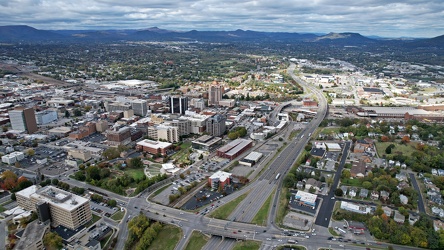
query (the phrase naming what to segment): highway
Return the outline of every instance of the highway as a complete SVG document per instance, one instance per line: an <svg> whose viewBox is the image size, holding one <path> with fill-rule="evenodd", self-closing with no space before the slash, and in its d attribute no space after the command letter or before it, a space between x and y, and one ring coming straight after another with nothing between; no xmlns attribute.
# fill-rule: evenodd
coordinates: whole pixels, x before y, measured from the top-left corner
<svg viewBox="0 0 444 250"><path fill-rule="evenodd" d="M358 246L347 243L328 240L329 234L314 236L309 238L282 235L282 230L273 225L273 221L276 216L280 192L274 192L280 190L285 175L303 150L313 133L324 119L327 112L327 104L323 95L318 89L303 82L293 74L296 65L291 64L287 71L293 79L303 87L305 92L315 93L319 105L317 114L306 128L283 149L278 154L269 165L256 180L237 192L220 199L221 203L226 203L247 192L247 197L242 201L229 217L230 220L221 220L153 203L147 202L148 192L144 192L136 197L129 198L71 179L63 180L71 185L99 190L114 199L126 202L126 212L124 217L118 225L118 240L115 249L124 249L124 245L128 235L127 221L141 213L154 220L169 224L173 224L181 228L184 236L175 249L184 249L192 231L195 230L214 237L208 242L204 249L231 249L234 245L235 239L248 240L257 240L263 242L262 249L272 249L275 245L286 244L288 239L298 240L300 245L306 246L308 250L323 248L346 249L363 249L363 245ZM335 188L332 188L322 204L315 224L324 227L328 227L328 222L330 218L334 203L331 199ZM267 198L274 193L272 205L266 226L258 226L250 223ZM340 174L336 174L332 187L336 187L339 181ZM339 171L343 167L346 157L343 153ZM396 249L404 250L417 248L397 246ZM343 152L347 152L351 142L347 142ZM384 249L387 245L383 244L377 246ZM375 245L376 242L369 242ZM280 177L276 178L277 173Z"/></svg>

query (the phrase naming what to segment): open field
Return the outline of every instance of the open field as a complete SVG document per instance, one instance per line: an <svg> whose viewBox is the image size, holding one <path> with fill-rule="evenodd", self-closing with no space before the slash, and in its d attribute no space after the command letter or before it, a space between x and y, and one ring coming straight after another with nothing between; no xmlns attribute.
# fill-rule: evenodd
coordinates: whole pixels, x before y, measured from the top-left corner
<svg viewBox="0 0 444 250"><path fill-rule="evenodd" d="M391 154L400 154L408 156L410 156L412 153L417 151L416 146L417 143L413 142L410 142L406 144L402 144L399 142L375 142L376 149L377 151L379 156L382 157L382 155L386 155L385 151L387 147L391 144L393 144L396 146L392 149Z"/></svg>
<svg viewBox="0 0 444 250"><path fill-rule="evenodd" d="M166 225L164 226L163 226L157 237L153 241L148 249L149 250L171 250L175 249L176 246L182 236L182 233L180 228L170 225Z"/></svg>
<svg viewBox="0 0 444 250"><path fill-rule="evenodd" d="M202 233L195 231L194 230L186 246L185 250L193 250L202 249L208 241L210 239Z"/></svg>

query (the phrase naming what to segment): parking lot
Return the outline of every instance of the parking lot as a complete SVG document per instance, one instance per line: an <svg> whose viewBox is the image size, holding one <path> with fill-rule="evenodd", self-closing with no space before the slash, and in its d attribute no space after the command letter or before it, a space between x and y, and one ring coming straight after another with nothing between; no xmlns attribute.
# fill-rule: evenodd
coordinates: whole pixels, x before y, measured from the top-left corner
<svg viewBox="0 0 444 250"><path fill-rule="evenodd" d="M207 174L203 173L197 173L197 171L192 171L189 175L185 176L185 179L179 179L175 181L167 188L153 198L154 201L164 205L168 205L169 203L169 195L177 193L179 187L185 187L189 185L193 182L195 181L200 182L206 179Z"/></svg>
<svg viewBox="0 0 444 250"><path fill-rule="evenodd" d="M211 203L214 203L214 205L209 207L214 207L218 206L219 200L221 198L232 193L240 188L241 188L241 184L235 183L230 185L226 185L222 191L223 192L212 191L210 188L206 187L203 188L195 195L182 206L181 209L192 210L196 209L203 206L207 205ZM208 208L207 210L206 214L208 212Z"/></svg>

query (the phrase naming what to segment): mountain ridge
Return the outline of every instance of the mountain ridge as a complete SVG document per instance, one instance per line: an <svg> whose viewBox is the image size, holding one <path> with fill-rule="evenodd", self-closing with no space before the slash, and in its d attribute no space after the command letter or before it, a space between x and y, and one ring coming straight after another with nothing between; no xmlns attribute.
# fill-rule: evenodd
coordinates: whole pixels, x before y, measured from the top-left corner
<svg viewBox="0 0 444 250"><path fill-rule="evenodd" d="M363 46L377 44L382 44L387 41L407 44L413 47L425 47L429 46L441 48L444 48L444 35L432 38L407 40L395 38L393 39L378 39L351 32L344 32L340 33L332 32L322 35L318 33L276 32L268 32L238 29L230 31L200 31L196 30L184 31L177 31L164 29L156 27L151 27L144 29L119 29L97 30L41 30L25 25L12 25L8 26L0 26L0 42L25 42L29 43L42 42L92 42L126 41L189 41L212 42L272 42L295 43L302 43L307 42L326 45L347 46Z"/></svg>

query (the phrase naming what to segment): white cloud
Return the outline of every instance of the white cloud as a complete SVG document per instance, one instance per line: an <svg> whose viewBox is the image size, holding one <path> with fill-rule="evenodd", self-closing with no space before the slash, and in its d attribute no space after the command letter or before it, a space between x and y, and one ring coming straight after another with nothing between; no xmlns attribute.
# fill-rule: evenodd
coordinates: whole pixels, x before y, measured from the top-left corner
<svg viewBox="0 0 444 250"><path fill-rule="evenodd" d="M224 1L216 0L108 0L0 0L0 25L24 24L43 29L97 29L120 28L144 28L155 26L168 29L197 30L223 30L244 29L266 31L308 32L357 32L366 35L430 37L444 34L444 6L441 0L407 0L403 1L385 0L284 0L277 1L261 0L228 0Z"/></svg>

